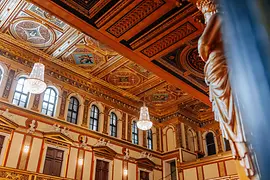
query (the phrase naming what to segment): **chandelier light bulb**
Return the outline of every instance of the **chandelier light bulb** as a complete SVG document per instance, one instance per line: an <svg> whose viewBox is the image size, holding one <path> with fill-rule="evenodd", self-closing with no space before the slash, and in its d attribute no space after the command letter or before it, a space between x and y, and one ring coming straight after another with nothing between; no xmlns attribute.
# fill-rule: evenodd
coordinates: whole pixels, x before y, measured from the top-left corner
<svg viewBox="0 0 270 180"><path fill-rule="evenodd" d="M45 66L41 63L35 63L29 76L25 81L25 88L31 93L36 94L40 94L45 91L45 90L47 86L45 82L44 81L44 76Z"/></svg>
<svg viewBox="0 0 270 180"><path fill-rule="evenodd" d="M152 123L150 119L149 110L148 112L148 107L145 106L145 104L141 107L140 111L140 115L139 120L137 123L137 127L142 130L147 130L151 129L152 125Z"/></svg>

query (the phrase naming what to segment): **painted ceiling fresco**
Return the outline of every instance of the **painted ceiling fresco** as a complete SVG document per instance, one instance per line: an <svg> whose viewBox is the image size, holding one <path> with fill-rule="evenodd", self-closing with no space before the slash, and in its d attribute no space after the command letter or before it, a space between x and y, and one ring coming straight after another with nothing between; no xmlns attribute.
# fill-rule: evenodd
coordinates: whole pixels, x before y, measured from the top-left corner
<svg viewBox="0 0 270 180"><path fill-rule="evenodd" d="M207 97L208 89L204 81L203 69L204 63L198 55L197 46L197 40L202 31L203 25L200 21L201 15L194 6L186 2L179 6L163 0L146 0L142 1L122 0L95 0L91 1L53 0L56 5L63 7L88 23L99 31L105 33L111 39L151 63L149 67L145 68L143 63L138 63L138 61L127 57L113 48L98 40L89 34L75 28L71 24L67 19L63 20L35 5L23 0L3 0L0 5L0 28L1 32L9 35L17 40L24 41L30 46L41 50L54 58L64 66L74 67L77 74L88 74L94 77L96 83L110 89L112 93L123 92L132 100L136 101L141 100L146 102L152 112L157 115L164 116L180 110L196 119L203 121L212 119L211 107L185 90L186 86ZM170 75L168 79L161 77L163 75L155 73L160 69ZM170 81L170 77L185 83L183 88L177 84Z"/></svg>

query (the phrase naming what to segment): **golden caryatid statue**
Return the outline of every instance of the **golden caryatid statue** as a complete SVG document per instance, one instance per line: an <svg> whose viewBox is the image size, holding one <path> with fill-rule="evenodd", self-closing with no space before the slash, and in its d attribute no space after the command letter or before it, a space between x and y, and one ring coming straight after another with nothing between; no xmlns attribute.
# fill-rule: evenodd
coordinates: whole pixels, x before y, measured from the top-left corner
<svg viewBox="0 0 270 180"><path fill-rule="evenodd" d="M245 169L247 176L254 176L254 170L252 164L251 157L245 141L245 138L238 108L235 102L232 92L231 86L229 80L228 69L225 56L222 39L221 30L221 20L219 16L216 4L213 1L215 0L190 0L197 5L198 9L204 14L206 25L206 27L198 42L198 50L200 55L202 59L206 62L204 70L205 74L205 80L209 88L209 95L215 117L215 120L219 122L223 137L229 140L231 147L233 156L240 161L240 163Z"/></svg>

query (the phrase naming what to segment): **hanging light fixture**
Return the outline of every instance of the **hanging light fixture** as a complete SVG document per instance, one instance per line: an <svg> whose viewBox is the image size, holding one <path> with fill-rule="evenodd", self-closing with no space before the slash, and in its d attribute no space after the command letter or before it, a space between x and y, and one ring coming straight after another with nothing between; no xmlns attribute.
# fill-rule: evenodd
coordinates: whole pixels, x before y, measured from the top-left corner
<svg viewBox="0 0 270 180"><path fill-rule="evenodd" d="M47 86L45 82L44 81L44 76L45 66L41 63L35 63L31 72L29 76L25 81L25 86L27 90L31 93L36 94L40 94L45 91L45 90Z"/></svg>
<svg viewBox="0 0 270 180"><path fill-rule="evenodd" d="M142 107L140 109L140 114L139 121L137 123L137 127L142 130L147 130L151 129L152 125L152 123L150 119L149 110L148 112L148 107L145 106L145 102Z"/></svg>

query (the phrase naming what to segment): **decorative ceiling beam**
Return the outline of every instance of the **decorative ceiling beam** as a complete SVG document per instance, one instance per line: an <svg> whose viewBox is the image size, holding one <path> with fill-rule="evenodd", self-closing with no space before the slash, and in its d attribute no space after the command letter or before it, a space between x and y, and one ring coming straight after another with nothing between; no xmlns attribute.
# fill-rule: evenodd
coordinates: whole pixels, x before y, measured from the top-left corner
<svg viewBox="0 0 270 180"><path fill-rule="evenodd" d="M35 4L47 11L57 15L57 17L61 19L69 24L74 27L80 30L86 34L94 38L107 45L127 58L142 66L160 77L166 80L170 83L180 88L184 91L187 92L194 97L198 99L206 104L211 105L208 96L197 90L171 74L163 69L157 66L148 60L134 52L130 49L118 42L110 38L106 35L97 30L97 29L89 24L78 17L69 12L58 5L51 0L44 1L36 0L29 0L30 2Z"/></svg>

